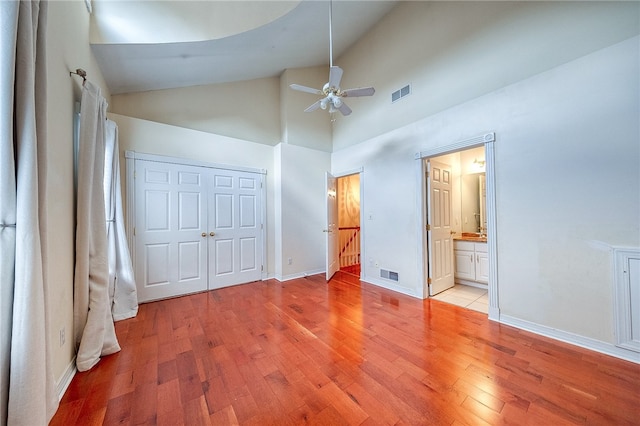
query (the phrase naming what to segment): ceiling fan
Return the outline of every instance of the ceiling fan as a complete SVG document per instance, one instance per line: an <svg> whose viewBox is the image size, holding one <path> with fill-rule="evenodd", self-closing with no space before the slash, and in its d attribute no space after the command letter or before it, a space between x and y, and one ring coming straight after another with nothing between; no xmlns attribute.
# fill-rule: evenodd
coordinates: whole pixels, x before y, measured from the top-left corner
<svg viewBox="0 0 640 426"><path fill-rule="evenodd" d="M296 84L291 84L289 88L299 91L323 96L323 98L317 101L305 109L304 112L311 112L320 108L324 110L328 108L330 113L334 113L336 111L340 111L345 117L353 112L351 108L341 99L347 97L353 97L372 96L376 90L372 87L357 88L342 90L340 87L340 82L344 71L339 67L333 65L332 30L332 3L330 0L329 5L329 40L330 60L329 81L325 84L321 90Z"/></svg>

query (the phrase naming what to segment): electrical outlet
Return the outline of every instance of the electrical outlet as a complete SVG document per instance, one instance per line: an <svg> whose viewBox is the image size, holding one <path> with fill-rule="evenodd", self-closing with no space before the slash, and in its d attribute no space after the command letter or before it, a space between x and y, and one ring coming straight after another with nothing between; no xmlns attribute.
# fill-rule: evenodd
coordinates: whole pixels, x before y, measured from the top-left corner
<svg viewBox="0 0 640 426"><path fill-rule="evenodd" d="M375 267L378 268L379 267L379 263L377 260L375 263Z"/></svg>
<svg viewBox="0 0 640 426"><path fill-rule="evenodd" d="M60 347L61 347L65 344L66 338L65 333L65 329L64 327L60 329L59 334Z"/></svg>
<svg viewBox="0 0 640 426"><path fill-rule="evenodd" d="M290 256L287 261L288 261L288 265L292 265L292 259Z"/></svg>

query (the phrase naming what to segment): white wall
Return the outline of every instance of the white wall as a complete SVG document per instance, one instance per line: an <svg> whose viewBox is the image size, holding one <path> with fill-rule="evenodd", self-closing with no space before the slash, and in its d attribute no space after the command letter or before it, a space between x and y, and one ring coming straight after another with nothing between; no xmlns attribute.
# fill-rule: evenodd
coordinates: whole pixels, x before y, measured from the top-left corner
<svg viewBox="0 0 640 426"><path fill-rule="evenodd" d="M48 334L52 344L52 358L54 374L58 382L71 367L75 356L73 341L73 285L75 248L75 211L73 181L73 120L74 102L80 101L82 78L70 75L69 71L82 68L86 71L90 80L103 88L103 95L109 100L109 93L89 46L89 14L83 1L55 1L48 4L47 49L47 67L48 71L47 86L47 188L48 196L47 205L40 207L45 209L48 223L45 274L49 287L46 304L49 314ZM66 342L59 346L59 331L65 328Z"/></svg>
<svg viewBox="0 0 640 426"><path fill-rule="evenodd" d="M490 131L495 131L499 306L501 315L608 343L613 343L611 246L640 247L640 118L640 72L639 37L634 37L411 124L332 153L332 171L365 167L363 204L373 219L366 221L364 279L411 294L421 295L423 278L418 268L420 237L417 227L419 196L414 153L440 147ZM398 271L400 280L395 287L379 281L377 268L371 266L369 259L378 261L380 266Z"/></svg>
<svg viewBox="0 0 640 426"><path fill-rule="evenodd" d="M281 239L277 243L276 279L283 280L325 271L325 235L322 231L326 225L325 184L325 172L330 170L331 155L326 152L293 145L281 144L275 150L279 167L275 204L278 206L276 240ZM288 264L289 257L293 263Z"/></svg>
<svg viewBox="0 0 640 426"><path fill-rule="evenodd" d="M373 97L347 100L354 113L347 118L339 117L334 124L333 139L334 149L340 149L372 138L542 72L638 34L639 2L552 2L518 1L440 2L410 1L400 3L369 32L335 62L345 70L341 84L343 88L373 85L377 90ZM412 93L398 102L391 104L391 93L410 82Z"/></svg>
<svg viewBox="0 0 640 426"><path fill-rule="evenodd" d="M328 67L315 67L311 68L302 68L285 70L280 77L280 114L282 137L282 143L302 146L313 149L331 152L332 148L331 133L332 128L329 115L325 111L303 112L306 108L318 100L318 96L290 89L289 85L294 83L308 87L321 89L328 80Z"/></svg>
<svg viewBox="0 0 640 426"><path fill-rule="evenodd" d="M172 125L270 145L275 145L280 142L280 83L276 77L232 83L200 86L114 95L109 110L113 113Z"/></svg>

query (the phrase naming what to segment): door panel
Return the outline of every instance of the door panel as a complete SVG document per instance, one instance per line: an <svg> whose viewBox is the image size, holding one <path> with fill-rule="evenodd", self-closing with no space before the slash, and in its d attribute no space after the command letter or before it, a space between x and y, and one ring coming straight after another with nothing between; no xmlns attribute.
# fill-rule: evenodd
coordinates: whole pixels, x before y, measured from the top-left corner
<svg viewBox="0 0 640 426"><path fill-rule="evenodd" d="M256 238L252 237L249 237L240 239L240 271L244 272L253 270L257 269L257 259L254 254L257 253L257 244Z"/></svg>
<svg viewBox="0 0 640 426"><path fill-rule="evenodd" d="M209 241L209 289L260 280L262 276L262 232L260 216L261 208L261 176L254 173L227 170L215 169L211 181L211 187L209 191L209 214L211 226L209 231L215 234Z"/></svg>
<svg viewBox="0 0 640 426"><path fill-rule="evenodd" d="M136 165L136 193L136 200L141 200L136 209L136 277L138 296L141 302L158 299L205 290L207 286L206 255L206 238L201 237L204 231L205 207L203 200L206 195L202 177L202 170L197 167L137 160Z"/></svg>
<svg viewBox="0 0 640 426"><path fill-rule="evenodd" d="M450 166L436 161L428 161L427 166L427 192L428 216L427 220L428 226L427 236L428 248L428 276L430 280L429 289L429 295L433 296L438 293L454 286L453 253L453 248L451 230L451 205L452 201L451 194L452 187Z"/></svg>
<svg viewBox="0 0 640 426"><path fill-rule="evenodd" d="M325 189L326 199L327 221L325 230L326 236L326 280L329 281L332 277L340 268L339 261L338 217L337 190L337 179L328 172L326 174L326 184Z"/></svg>

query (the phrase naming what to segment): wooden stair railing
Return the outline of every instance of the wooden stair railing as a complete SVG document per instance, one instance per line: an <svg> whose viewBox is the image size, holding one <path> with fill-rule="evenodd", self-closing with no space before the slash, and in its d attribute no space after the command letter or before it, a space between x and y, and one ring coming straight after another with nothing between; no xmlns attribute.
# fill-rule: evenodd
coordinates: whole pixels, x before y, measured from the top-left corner
<svg viewBox="0 0 640 426"><path fill-rule="evenodd" d="M360 262L360 255L359 238L360 226L354 227L339 227L339 236L341 244L341 249L339 254L340 266L349 266L361 263ZM345 231L354 231L348 233Z"/></svg>

